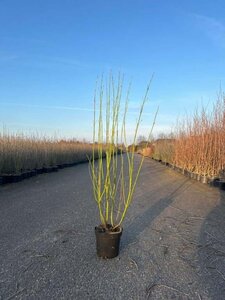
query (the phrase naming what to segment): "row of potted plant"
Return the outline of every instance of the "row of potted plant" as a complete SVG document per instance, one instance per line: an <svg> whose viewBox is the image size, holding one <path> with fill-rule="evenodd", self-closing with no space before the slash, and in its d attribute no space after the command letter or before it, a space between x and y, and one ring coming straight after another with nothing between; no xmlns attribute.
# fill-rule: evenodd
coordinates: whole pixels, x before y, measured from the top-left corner
<svg viewBox="0 0 225 300"><path fill-rule="evenodd" d="M206 175L203 175L192 172L189 171L179 167L167 162L161 161L163 160L156 159L152 157L153 160L157 161L166 166L171 168L179 173L180 173L191 179L196 180L204 184L208 184L211 186L220 188L221 190L225 190L225 181L223 178L217 177L210 177Z"/></svg>
<svg viewBox="0 0 225 300"><path fill-rule="evenodd" d="M16 174L1 174L0 177L0 184L5 184L18 182L31 177L35 176L39 174L54 172L57 172L59 168L60 169L71 166L75 165L77 163L69 164L63 164L56 166L47 166L42 168L38 168L33 170L21 170L21 172Z"/></svg>
<svg viewBox="0 0 225 300"><path fill-rule="evenodd" d="M3 184L5 184L19 182L23 180L40 174L47 173L56 172L60 169L61 169L74 166L78 164L88 162L88 159L83 159L85 160L78 161L71 163L65 163L53 166L44 166L41 168L36 168L32 170L21 170L21 172L16 174L0 174L0 185Z"/></svg>

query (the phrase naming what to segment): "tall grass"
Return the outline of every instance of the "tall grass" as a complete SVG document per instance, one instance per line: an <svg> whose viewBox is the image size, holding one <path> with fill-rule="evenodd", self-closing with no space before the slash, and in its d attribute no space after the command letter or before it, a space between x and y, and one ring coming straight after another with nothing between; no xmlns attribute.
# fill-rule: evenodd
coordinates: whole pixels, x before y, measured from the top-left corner
<svg viewBox="0 0 225 300"><path fill-rule="evenodd" d="M38 135L30 136L25 136L21 134L16 134L0 133L0 174L15 174L20 173L26 170L31 170L39 168L53 166L62 164L79 162L87 160L87 156L91 156L93 151L91 144L70 140L58 140L45 137L40 138Z"/></svg>

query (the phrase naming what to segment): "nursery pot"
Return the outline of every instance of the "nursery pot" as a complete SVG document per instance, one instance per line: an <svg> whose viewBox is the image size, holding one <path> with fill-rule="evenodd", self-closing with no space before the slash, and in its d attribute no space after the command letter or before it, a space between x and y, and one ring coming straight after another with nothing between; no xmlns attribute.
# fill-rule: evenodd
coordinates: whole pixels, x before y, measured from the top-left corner
<svg viewBox="0 0 225 300"><path fill-rule="evenodd" d="M15 174L11 175L12 177L12 182L16 183L17 182L21 181L23 178L22 174Z"/></svg>
<svg viewBox="0 0 225 300"><path fill-rule="evenodd" d="M119 252L120 239L122 234L122 227L118 227L116 231L111 231L110 229L106 229L100 225L100 226L95 227L96 243L97 254L99 257L106 258L113 258L117 256L118 256ZM109 224L108 228L112 227Z"/></svg>
<svg viewBox="0 0 225 300"><path fill-rule="evenodd" d="M43 168L36 168L37 175L38 174L42 174L43 172Z"/></svg>
<svg viewBox="0 0 225 300"><path fill-rule="evenodd" d="M201 176L200 179L201 183L207 184L208 182L208 177L204 175L205 176Z"/></svg>
<svg viewBox="0 0 225 300"><path fill-rule="evenodd" d="M185 169L184 168L183 173L184 175L188 177L189 175L189 171Z"/></svg>
<svg viewBox="0 0 225 300"><path fill-rule="evenodd" d="M225 180L221 180L220 183L219 187L221 190L225 190Z"/></svg>
<svg viewBox="0 0 225 300"><path fill-rule="evenodd" d="M216 187L220 187L220 179L218 178L211 178L210 183L211 186Z"/></svg>

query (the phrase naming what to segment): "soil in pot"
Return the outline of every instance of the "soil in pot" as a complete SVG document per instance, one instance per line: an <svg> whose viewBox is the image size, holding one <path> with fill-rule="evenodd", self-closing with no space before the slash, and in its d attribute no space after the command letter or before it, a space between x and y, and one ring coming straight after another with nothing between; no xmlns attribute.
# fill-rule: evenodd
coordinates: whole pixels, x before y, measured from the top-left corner
<svg viewBox="0 0 225 300"><path fill-rule="evenodd" d="M120 240L122 233L122 229L123 228L119 227L114 231L112 231L112 226L107 224L107 228L105 228L101 225L95 227L96 243L97 254L99 257L106 258L113 258L117 256L118 256L119 252Z"/></svg>

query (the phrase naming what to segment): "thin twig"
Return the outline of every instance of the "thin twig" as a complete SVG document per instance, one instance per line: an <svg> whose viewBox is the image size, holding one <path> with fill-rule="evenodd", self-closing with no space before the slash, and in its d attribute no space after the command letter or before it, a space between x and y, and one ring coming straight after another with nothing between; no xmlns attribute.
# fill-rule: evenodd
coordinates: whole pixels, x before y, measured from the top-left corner
<svg viewBox="0 0 225 300"><path fill-rule="evenodd" d="M216 271L220 274L224 281L225 281L225 275L216 268Z"/></svg>
<svg viewBox="0 0 225 300"><path fill-rule="evenodd" d="M188 297L189 297L189 294L188 294L177 289L173 287L162 284L153 283L147 290L147 295L149 298L151 294L153 289L156 287L160 287L158 288L162 287L175 291Z"/></svg>
<svg viewBox="0 0 225 300"><path fill-rule="evenodd" d="M17 291L9 297L5 300L10 300L22 293L25 289L24 287L23 289L21 289Z"/></svg>
<svg viewBox="0 0 225 300"><path fill-rule="evenodd" d="M130 262L131 260L132 264L134 264L138 272L139 269L137 264L136 261L131 258L130 257Z"/></svg>

